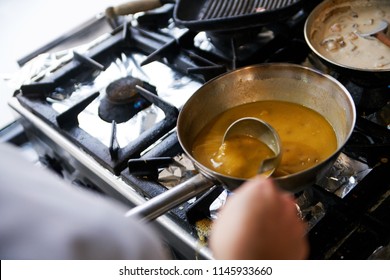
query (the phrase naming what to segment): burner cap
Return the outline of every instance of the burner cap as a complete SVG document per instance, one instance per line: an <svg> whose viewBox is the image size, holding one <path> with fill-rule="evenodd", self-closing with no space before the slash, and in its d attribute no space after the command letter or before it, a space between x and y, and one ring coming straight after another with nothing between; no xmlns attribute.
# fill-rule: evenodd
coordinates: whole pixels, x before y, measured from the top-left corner
<svg viewBox="0 0 390 280"><path fill-rule="evenodd" d="M114 81L107 86L106 91L106 96L108 100L114 104L125 104L131 101L138 94L136 89L136 85L143 87L143 82L139 79L129 76Z"/></svg>
<svg viewBox="0 0 390 280"><path fill-rule="evenodd" d="M144 98L137 92L136 85L143 87L146 87L149 91L152 87L152 86L136 78L129 76L114 81L107 86L106 91L106 95L101 99L98 111L99 117L105 121L110 122L114 121L117 123L125 122L133 117L135 114L152 104Z"/></svg>

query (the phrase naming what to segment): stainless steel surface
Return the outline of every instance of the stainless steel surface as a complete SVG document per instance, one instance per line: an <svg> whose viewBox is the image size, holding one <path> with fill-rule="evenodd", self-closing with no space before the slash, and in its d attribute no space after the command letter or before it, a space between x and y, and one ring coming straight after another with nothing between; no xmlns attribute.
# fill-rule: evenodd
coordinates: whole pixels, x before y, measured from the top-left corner
<svg viewBox="0 0 390 280"><path fill-rule="evenodd" d="M263 160L259 163L258 174L264 174L269 176L276 168L280 162L281 156L281 145L279 136L277 132L267 123L259 119L255 118L241 118L230 125L224 134L222 143L228 139L234 136L246 135L255 138L259 140L274 152L274 156Z"/></svg>
<svg viewBox="0 0 390 280"><path fill-rule="evenodd" d="M204 126L220 113L230 108L247 103L263 100L276 100L287 101L303 105L316 111L326 118L334 128L338 144L337 150L326 160L311 168L295 174L276 178L277 183L287 191L296 192L305 188L322 178L335 161L342 148L352 133L356 118L356 112L354 103L349 93L342 84L333 78L311 69L297 65L280 63L272 64L255 65L242 68L220 76L206 83L193 94L183 107L179 115L177 127L179 141L185 151L199 169L204 173L217 178L232 189L242 184L243 180L220 174L200 164L192 155L192 145L196 137ZM208 100L207 104L203 100Z"/></svg>
<svg viewBox="0 0 390 280"><path fill-rule="evenodd" d="M43 141L47 148L46 153L52 148L53 152L60 153L63 158L77 170L83 173L90 180L104 191L131 207L144 204L146 199L137 192L129 185L96 162L94 159L72 143L47 124L25 108L14 98L9 101L9 105L21 116L27 131L33 132L34 135L29 135L32 137L38 137L37 141ZM162 216L155 220L155 224L161 232L162 238L175 249L179 250L187 259L213 259L212 255L210 251L207 247L200 244L198 239L191 235L167 216ZM33 128L28 129L29 125Z"/></svg>

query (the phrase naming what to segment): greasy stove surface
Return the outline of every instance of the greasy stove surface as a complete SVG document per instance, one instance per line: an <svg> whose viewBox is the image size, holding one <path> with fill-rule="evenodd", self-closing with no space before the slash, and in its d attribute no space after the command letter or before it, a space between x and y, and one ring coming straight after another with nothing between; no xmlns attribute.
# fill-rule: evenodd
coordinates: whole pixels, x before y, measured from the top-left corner
<svg viewBox="0 0 390 280"><path fill-rule="evenodd" d="M363 88L350 82L342 76L327 69L311 54L303 38L303 24L312 7L306 7L288 21L275 23L250 32L244 36L223 35L192 32L175 26L171 19L172 6L167 6L139 17L136 24L124 22L86 49L76 50L51 60L54 67L42 71L31 81L22 85L16 96L20 104L94 158L98 163L148 198L161 194L173 185L194 175L195 171L181 162L184 156L175 132L176 118L181 107L194 91L211 78L235 68L256 63L285 62L296 63L320 69L334 76L349 89L357 107L358 117L356 127L342 154L326 178L317 184L296 195L302 216L309 224L308 234L311 247L310 259L368 259L379 246L386 246L390 241L390 132L388 127L389 101L389 88ZM203 195L171 210L168 216L196 239L199 232L197 221L215 219L215 202L228 196L221 186L215 186ZM134 92L135 97L130 102L121 97L121 89ZM114 110L122 113L118 116L102 116L102 110ZM43 157L55 162L61 153L57 151ZM120 80L130 76L138 78L137 82ZM118 90L116 95L109 97L112 86ZM29 133L34 135L34 129L29 128ZM168 177L171 181L165 184Z"/></svg>

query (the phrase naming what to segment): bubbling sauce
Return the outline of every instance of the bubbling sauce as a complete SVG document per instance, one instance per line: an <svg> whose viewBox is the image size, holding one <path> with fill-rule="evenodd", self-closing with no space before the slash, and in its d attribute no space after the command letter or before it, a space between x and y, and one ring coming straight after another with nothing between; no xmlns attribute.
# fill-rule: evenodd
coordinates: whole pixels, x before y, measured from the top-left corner
<svg viewBox="0 0 390 280"><path fill-rule="evenodd" d="M197 136L192 147L192 154L197 161L210 169L222 174L239 178L249 178L256 175L261 161L275 154L264 143L248 136L233 137L222 143L223 136L227 128L235 121L241 118L248 117L258 118L270 124L278 133L281 141L282 151L282 156L280 164L272 176L278 177L299 172L309 168L323 161L337 150L337 139L332 126L322 115L311 109L295 103L280 101L269 100L250 103L238 106L228 110L219 115L206 125Z"/></svg>
<svg viewBox="0 0 390 280"><path fill-rule="evenodd" d="M313 23L313 28L311 32L311 39L316 46L316 48L322 55L336 63L351 67L367 69L390 69L390 48L372 36L365 38L358 35L360 33L368 33L376 28L381 20L390 21L390 2L386 3L384 1L376 3L368 1L350 1L323 11L322 16L318 17Z"/></svg>

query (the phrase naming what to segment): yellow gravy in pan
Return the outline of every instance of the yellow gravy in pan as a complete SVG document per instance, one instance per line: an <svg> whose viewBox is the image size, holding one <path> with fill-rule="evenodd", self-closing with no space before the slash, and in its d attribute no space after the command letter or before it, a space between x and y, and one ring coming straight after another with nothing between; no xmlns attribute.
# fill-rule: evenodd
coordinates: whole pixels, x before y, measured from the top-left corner
<svg viewBox="0 0 390 280"><path fill-rule="evenodd" d="M257 174L260 162L266 158L273 156L273 152L264 144L260 141L247 136L239 136L222 143L223 135L231 123L243 117L253 117L261 119L270 124L278 133L281 140L282 152L281 163L272 176L279 177L299 172L309 168L323 161L337 150L337 139L333 128L330 124L322 115L311 109L295 103L271 100L273 101L259 101L238 106L228 110L219 115L204 127L196 138L192 147L192 154L197 161L210 169L222 174L239 178L250 178Z"/></svg>
<svg viewBox="0 0 390 280"><path fill-rule="evenodd" d="M235 177L244 178L248 178L252 177L260 166L260 162L264 159L271 158L276 154L265 144L256 138L244 135L240 135L231 137L221 144L217 152L213 154L210 160L214 169L220 173L226 174ZM246 165L250 162L250 166Z"/></svg>

